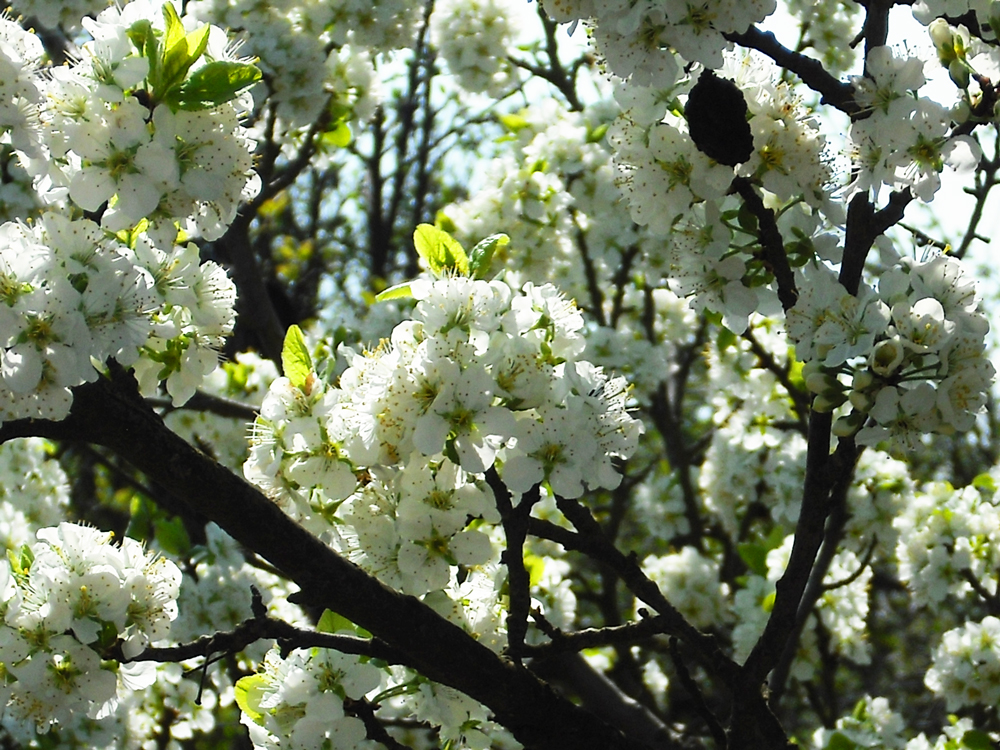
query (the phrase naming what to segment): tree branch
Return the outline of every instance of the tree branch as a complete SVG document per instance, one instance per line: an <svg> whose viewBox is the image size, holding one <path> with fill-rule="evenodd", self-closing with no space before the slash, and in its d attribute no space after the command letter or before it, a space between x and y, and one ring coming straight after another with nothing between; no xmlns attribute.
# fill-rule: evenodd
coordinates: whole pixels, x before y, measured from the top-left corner
<svg viewBox="0 0 1000 750"><path fill-rule="evenodd" d="M289 651L316 647L330 649L343 653L378 658L392 664L409 665L405 656L378 639L366 639L352 636L304 630L283 621L266 616L248 618L231 630L206 636L189 643L173 647L148 648L131 659L124 658L119 652L114 657L123 663L152 661L159 662L179 662L198 657L210 657L214 655L237 653L259 640L272 639L277 640L282 648Z"/></svg>
<svg viewBox="0 0 1000 750"><path fill-rule="evenodd" d="M429 679L448 685L485 704L522 744L543 750L631 750L642 745L562 698L525 669L504 660L417 599L392 590L340 556L293 521L262 493L222 466L207 458L163 425L162 420L142 401L131 375L112 363L112 375L75 389L73 408L64 421L18 420L0 426L0 442L17 437L36 436L89 441L110 448L159 483L192 510L214 521L235 539L276 566L300 587L302 600L340 613L395 649L414 667Z"/></svg>
<svg viewBox="0 0 1000 750"><path fill-rule="evenodd" d="M773 274L777 285L777 293L783 308L786 312L794 306L798 297L794 276L789 264L782 237L777 225L773 209L767 208L748 179L736 176L732 184L734 190L743 200L745 205L758 220L759 236L762 252L762 258Z"/></svg>
<svg viewBox="0 0 1000 750"><path fill-rule="evenodd" d="M255 335L262 355L280 364L285 330L272 303L261 268L250 241L249 227L254 215L245 210L240 212L224 235L213 244L223 260L232 267L234 279L239 293L237 299L237 313L241 322L249 325Z"/></svg>
<svg viewBox="0 0 1000 750"><path fill-rule="evenodd" d="M532 508L540 499L540 493L537 486L522 496L516 506L512 505L511 494L498 475L495 468L491 467L486 474L486 478L495 496L506 538L506 547L501 555L501 561L508 568L509 600L507 623L508 639L507 654L519 664L523 651L531 602L530 589L530 577L524 566L523 549L528 529L528 518Z"/></svg>
<svg viewBox="0 0 1000 750"><path fill-rule="evenodd" d="M601 554L596 559L607 564L637 597L658 611L664 625L663 632L678 637L697 653L706 665L719 676L728 680L736 677L738 666L722 653L713 637L702 633L692 626L664 596L657 586L642 571L634 555L626 556L607 540L601 528L588 509L575 500L557 497L557 506L583 536L587 536Z"/></svg>
<svg viewBox="0 0 1000 750"><path fill-rule="evenodd" d="M674 739L668 726L650 711L639 703L625 694L604 675L593 669L580 654L563 653L544 660L532 662L532 670L579 699L584 708L600 716L611 724L620 728L653 750L680 750L682 745Z"/></svg>
<svg viewBox="0 0 1000 750"><path fill-rule="evenodd" d="M588 628L583 630L567 633L556 631L550 634L552 641L538 645L525 645L523 651L525 657L542 658L557 654L614 645L630 646L645 641L655 636L669 631L670 619L660 615L650 616L646 613L641 620L622 625L599 628Z"/></svg>
<svg viewBox="0 0 1000 750"><path fill-rule="evenodd" d="M849 84L838 80L828 72L820 61L789 49L780 44L772 32L764 32L752 25L747 31L741 34L729 33L724 35L728 40L760 52L771 58L778 66L792 71L810 88L820 94L822 103L829 104L849 115L857 114L860 109L853 99L853 87Z"/></svg>

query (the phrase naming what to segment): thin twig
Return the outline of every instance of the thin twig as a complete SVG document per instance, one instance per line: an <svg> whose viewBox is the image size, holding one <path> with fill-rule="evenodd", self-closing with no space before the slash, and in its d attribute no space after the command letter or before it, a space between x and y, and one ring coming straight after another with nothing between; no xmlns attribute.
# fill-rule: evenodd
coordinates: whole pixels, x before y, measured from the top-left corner
<svg viewBox="0 0 1000 750"><path fill-rule="evenodd" d="M783 308L786 312L794 306L798 297L794 276L789 264L782 237L777 225L774 210L767 208L749 180L738 176L732 183L733 190L743 199L744 204L758 220L759 238L763 260L773 274L777 285L777 293Z"/></svg>
<svg viewBox="0 0 1000 750"><path fill-rule="evenodd" d="M681 656L677 638L671 637L669 643L669 652L677 675L688 694L692 702L695 711L706 723L718 748L722 750L727 747L725 731L715 715L711 711L705 701L701 691L691 676Z"/></svg>

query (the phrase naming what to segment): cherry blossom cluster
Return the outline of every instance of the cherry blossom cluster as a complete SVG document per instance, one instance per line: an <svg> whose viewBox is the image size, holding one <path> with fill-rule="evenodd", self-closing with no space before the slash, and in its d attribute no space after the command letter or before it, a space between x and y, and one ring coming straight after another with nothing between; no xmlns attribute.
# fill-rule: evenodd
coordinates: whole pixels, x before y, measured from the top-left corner
<svg viewBox="0 0 1000 750"><path fill-rule="evenodd" d="M390 340L365 354L343 349L350 366L328 384L311 372L296 383L286 377L273 382L254 427L250 457L244 467L245 475L316 533L389 584L416 595L445 590L464 606L456 614L479 638L502 645L499 609L497 572L498 548L489 529L500 521L491 493L481 475L496 464L506 485L518 495L545 481L558 496L577 497L587 488L614 487L620 480L612 460L629 455L637 443L639 424L628 415L625 383L577 357L583 350L581 313L550 286L513 289L505 283L447 274L436 280L420 280L408 286L417 302L413 320L397 325ZM453 577L458 564L476 571L459 584ZM470 518L485 525L469 529Z"/></svg>
<svg viewBox="0 0 1000 750"><path fill-rule="evenodd" d="M834 728L822 728L813 733L811 747L817 750L834 750L845 747L874 748L884 748L888 750L953 750L957 748L972 748L984 742L989 742L989 735L976 729L972 718L959 718L953 714L948 717L950 722L936 738L930 740L923 731L908 741L905 737L906 724L902 715L891 708L887 698L865 695L853 708L851 714L838 719Z"/></svg>
<svg viewBox="0 0 1000 750"><path fill-rule="evenodd" d="M607 287L628 266L651 283L656 320L672 330L689 330L695 315L660 280L670 278L666 266L675 246L632 222L627 211L623 211L612 155L603 138L618 109L609 101L599 102L581 112L570 111L553 100L543 100L500 119L508 132L507 151L484 169L484 184L468 199L442 209L449 228L460 240L471 244L481 237L504 231L510 238L509 248L496 251L509 280L545 277L579 298L590 296L589 305L597 304L588 290ZM622 315L615 326L595 326L587 331L589 357L596 363L627 376L639 394L659 382L669 359L672 341L652 343L646 337L638 319ZM635 287L624 287L623 308L636 310L645 304ZM614 315L616 306L610 294L604 299L604 316ZM579 263L581 242L585 248L587 263ZM716 287L707 283L698 286L715 291Z"/></svg>
<svg viewBox="0 0 1000 750"><path fill-rule="evenodd" d="M600 142L612 113L605 106L596 106L581 113L571 112L548 99L501 118L508 131L512 152L493 160L484 171L484 185L465 201L444 208L452 233L465 242L502 231L510 236L510 245L519 251L502 255L508 270L528 279L543 273L564 288L582 289L587 282L580 263L576 262L573 238L577 231L587 238L595 271L604 280L617 271L623 250L639 242L642 234L619 208L620 194L614 182L615 174L608 148Z"/></svg>
<svg viewBox="0 0 1000 750"><path fill-rule="evenodd" d="M829 411L849 401L852 412L839 419L835 428L839 434L857 433L858 443L871 445L888 439L897 450L905 450L926 433L969 430L984 403L995 371L985 352L985 337L990 327L980 308L974 283L959 260L945 255L934 255L923 261L904 259L881 275L877 289L863 285L857 297L848 293L825 267L806 268L798 302L788 315L788 332L796 343L796 356L806 364L806 386L820 397L814 408ZM849 387L837 379L840 372L853 377Z"/></svg>
<svg viewBox="0 0 1000 750"><path fill-rule="evenodd" d="M254 748L304 750L322 747L334 750L374 750L379 744L366 740L367 731L362 720L344 713L344 698L359 700L382 684L382 671L370 663L360 662L357 657L325 649L298 650L283 658L275 647L268 652L260 669L254 676L240 683L239 689L248 695L241 703L243 724L247 725Z"/></svg>
<svg viewBox="0 0 1000 750"><path fill-rule="evenodd" d="M844 72L851 67L855 59L856 48L844 44L844 40L854 34L858 23L859 8L851 3L845 3L840 0L788 0L785 6L791 16L801 20L801 28L805 36L804 41L831 73Z"/></svg>
<svg viewBox="0 0 1000 750"><path fill-rule="evenodd" d="M906 726L902 716L892 710L887 698L866 695L856 705L850 716L839 718L834 728L822 728L816 731L812 738L812 746L817 749L829 747L837 742L837 737L843 738L859 747L871 747L890 748L901 750L906 744L902 733Z"/></svg>
<svg viewBox="0 0 1000 750"><path fill-rule="evenodd" d="M698 149L689 135L686 119L674 112L667 112L665 103L658 102L652 92L639 91L627 93L640 99L631 106L623 101L623 112L608 133L620 174L619 183L626 195L633 220L659 236L669 235L674 224L695 204L721 201L728 191L734 176L732 167L717 163Z"/></svg>
<svg viewBox="0 0 1000 750"><path fill-rule="evenodd" d="M83 713L95 719L108 714L116 708L118 689L140 689L151 683L155 671L151 665L124 665L108 660L111 647L119 647L126 658L139 654L148 643L167 637L171 621L177 616L176 602L181 576L179 569L170 561L147 552L140 543L125 537L119 545L112 544L111 535L86 526L63 523L37 531L37 541L24 547L0 566L3 632L0 656L5 676L6 728L27 738Z"/></svg>
<svg viewBox="0 0 1000 750"><path fill-rule="evenodd" d="M866 76L854 78L856 100L868 116L852 121L849 137L849 149L855 176L847 192L873 189L876 195L883 184L898 189L908 188L920 199L929 202L940 186L940 173L945 165L958 170L971 170L978 162L982 155L978 143L968 135L950 135L954 113L932 99L917 96L917 90L926 82L921 59L907 55L897 55L891 47L879 47L871 50L866 59Z"/></svg>
<svg viewBox="0 0 1000 750"><path fill-rule="evenodd" d="M556 20L562 22L586 21L593 25L594 40L610 71L615 75L637 85L664 89L672 85L679 70L685 61L716 69L722 65L722 52L730 46L724 35L728 33L742 33L774 12L776 0L755 0L741 3L736 0L702 0L684 3L678 2L661 3L620 0L601 2L594 0L547 0L544 5L547 12ZM684 59L679 64L674 53Z"/></svg>
<svg viewBox="0 0 1000 750"><path fill-rule="evenodd" d="M418 301L413 320L395 328L391 341L368 353L349 353L349 367L340 375L338 389L313 380L304 388L282 378L275 382L256 423L252 453L245 470L248 477L278 497L291 493L306 500L318 489L325 503L345 500L357 487L356 473L366 466L405 466L411 455L447 458L464 472L481 475L500 457L504 482L519 494L546 480L558 496L578 497L586 488L615 487L620 479L613 467L613 457L627 455L636 445L640 425L627 414L627 390L623 378L609 378L602 370L575 358L584 350L580 312L551 286L536 287L529 282L517 291L503 282L448 276L436 280L414 282L410 288Z"/></svg>
<svg viewBox="0 0 1000 750"><path fill-rule="evenodd" d="M717 562L689 546L675 553L659 556L648 556L642 563L643 572L650 578L692 625L702 629L714 627L729 620L731 615L726 605L730 593L728 585L720 582Z"/></svg>
<svg viewBox="0 0 1000 750"><path fill-rule="evenodd" d="M513 47L518 31L517 18L524 8L504 0L446 0L435 5L431 26L431 37L447 63L449 70L456 76L461 87L471 92L481 92L497 98L518 81L515 69L507 59L507 51Z"/></svg>
<svg viewBox="0 0 1000 750"><path fill-rule="evenodd" d="M168 226L179 223L186 233L217 239L233 219L239 202L255 195L260 183L252 168L253 143L239 123L252 101L238 93L261 76L256 67L229 57L226 34L217 27L203 26L188 32L170 3L137 0L121 8L107 8L94 20L84 18L83 25L93 38L82 45L79 59L72 65L51 69L46 77L36 80L43 98L38 114L39 150L20 155L44 201L60 206L67 199L87 212L102 211L101 226L113 232L129 229L143 221Z"/></svg>
<svg viewBox="0 0 1000 750"><path fill-rule="evenodd" d="M275 647L266 654L258 672L239 681L236 688L238 702L242 711L242 723L248 727L254 747L263 750L327 747L336 750L373 750L381 745L366 738L366 728L360 719L344 710L364 698L379 707L379 717L388 721L395 717L418 720L435 729L443 745L452 747L513 749L520 747L503 728L491 721L485 707L454 689L431 682L411 670L398 666L379 668L370 661L324 649L299 650L284 656Z"/></svg>
<svg viewBox="0 0 1000 750"><path fill-rule="evenodd" d="M948 483L935 483L916 495L894 522L899 532L896 554L899 562L899 575L917 602L931 606L939 606L949 595L965 599L984 591L987 596L996 596L1000 571L1000 510L995 495L971 485L957 491Z"/></svg>
<svg viewBox="0 0 1000 750"><path fill-rule="evenodd" d="M751 313L776 314L778 310L771 269L742 242L746 229L738 225L739 200L729 194L736 176L763 188L770 202L787 207L780 213L779 230L797 257L789 258L797 265L814 258L840 261L833 235L820 236L823 217L840 222L843 211L830 197L834 174L825 141L808 109L792 93L791 87L779 80L777 67L755 56L726 56L724 74L739 85L746 103L752 149L736 168L719 163L699 148L690 135L688 119L654 90L621 86L616 93L623 110L607 135L619 173L618 182L626 197L633 220L644 227L653 238L669 238L667 242L650 243L647 261L677 295L690 298L692 308L720 313L726 326L738 334L745 330ZM677 94L690 89L690 80L678 88Z"/></svg>
<svg viewBox="0 0 1000 750"><path fill-rule="evenodd" d="M0 448L0 544L7 549L17 549L33 540L38 529L56 525L64 518L69 502L69 487L66 473L51 454L53 445L41 439L30 438L4 443Z"/></svg>
<svg viewBox="0 0 1000 750"><path fill-rule="evenodd" d="M945 699L949 710L970 706L982 705L993 706L1000 700L1000 618L988 615L980 622L968 622L945 633L933 655L933 664L926 674L925 683L933 691Z"/></svg>
<svg viewBox="0 0 1000 750"><path fill-rule="evenodd" d="M0 227L0 421L28 417L64 419L72 403L70 388L96 379L95 365L111 357L134 368L145 393L153 392L163 379L176 403L184 402L217 363L216 351L234 324L235 287L216 263L201 263L195 244L178 244L179 234L218 238L234 217L238 203L256 194L259 181L251 169L253 143L238 122L251 101L242 92L261 76L253 65L231 57L223 30L179 18L172 4L138 0L122 8L109 8L82 23L92 39L83 43L73 64L40 72L43 49L39 39L5 18L0 19L0 65L6 94L0 119L0 139L10 142L50 210L32 224L8 222ZM78 217L81 208L101 223Z"/></svg>
<svg viewBox="0 0 1000 750"><path fill-rule="evenodd" d="M38 38L4 15L0 15L0 142L9 143L17 148L30 153L36 153L38 135L36 131L37 109L41 96L38 86L36 72L43 55L43 46Z"/></svg>
<svg viewBox="0 0 1000 750"><path fill-rule="evenodd" d="M259 58L258 65L266 75L265 81L267 102L275 108L283 123L281 138L290 140L299 129L314 122L327 107L350 108L357 119L364 121L370 115L377 98L371 50L367 47L347 44L333 44L331 28L334 11L334 3L280 4L248 3L231 0L198 0L186 4L185 14L204 23L214 23L241 35L241 53ZM255 98L262 98L261 90L255 90Z"/></svg>
<svg viewBox="0 0 1000 750"><path fill-rule="evenodd" d="M71 387L96 379L94 363L113 357L125 366L134 365L146 392L153 391L162 379L177 402L185 401L217 362L217 348L234 323L235 286L214 262L201 263L196 245L174 246L162 232L139 235L131 247L87 219L70 220L59 214L46 213L33 225L10 222L0 228L0 421L30 417L63 419L72 405Z"/></svg>
<svg viewBox="0 0 1000 750"><path fill-rule="evenodd" d="M870 645L864 638L869 607L868 589L873 573L854 552L844 549L837 553L824 577L824 591L809 618L809 625L802 632L797 655L791 670L791 676L803 680L810 679L819 668L821 659L814 622L818 618L829 638L826 649L859 664L870 663ZM768 622L775 595L775 584L784 572L795 536L789 535L767 552L762 565L749 576L745 586L736 592L732 605L736 624L732 631L734 654L739 661L744 661Z"/></svg>
<svg viewBox="0 0 1000 750"><path fill-rule="evenodd" d="M652 89L621 87L617 95L623 110L608 135L620 174L619 181L626 195L633 219L658 235L669 235L677 220L695 204L721 201L729 190L735 170L700 151L690 136L688 120ZM753 144L750 154L738 164L735 174L750 178L784 202L801 198L819 210L836 211L828 195L833 184L832 160L826 155L826 143L811 113L780 78L780 69L761 56L748 54L741 56L729 55L719 63L725 77L738 85L746 104ZM690 88L693 78L679 87L678 94Z"/></svg>
<svg viewBox="0 0 1000 750"><path fill-rule="evenodd" d="M15 12L29 18L35 18L44 26L50 28L61 26L68 31L78 31L81 27L81 19L88 16L96 15L109 6L108 0L16 0L10 4Z"/></svg>

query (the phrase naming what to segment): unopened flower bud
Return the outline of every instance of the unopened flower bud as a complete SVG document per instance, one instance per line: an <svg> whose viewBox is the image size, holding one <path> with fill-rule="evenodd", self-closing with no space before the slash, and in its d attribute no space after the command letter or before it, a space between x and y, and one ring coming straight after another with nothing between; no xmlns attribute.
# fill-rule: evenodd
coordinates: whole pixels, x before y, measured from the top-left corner
<svg viewBox="0 0 1000 750"><path fill-rule="evenodd" d="M834 421L832 428L833 434L838 437L848 437L855 434L863 425L866 416L853 411L851 414L841 417Z"/></svg>
<svg viewBox="0 0 1000 750"><path fill-rule="evenodd" d="M959 100L951 109L951 115L952 119L955 123L960 124L967 122L971 114L971 108L968 102L964 100Z"/></svg>
<svg viewBox="0 0 1000 750"><path fill-rule="evenodd" d="M823 372L825 369L819 361L811 360L803 364L801 373L803 380L808 380L809 377L814 374Z"/></svg>
<svg viewBox="0 0 1000 750"><path fill-rule="evenodd" d="M813 393L820 394L825 394L829 392L835 393L838 392L840 384L834 377L824 372L817 372L807 376L805 380L808 390Z"/></svg>
<svg viewBox="0 0 1000 750"><path fill-rule="evenodd" d="M847 398L851 404L858 412L867 413L870 409L873 403L873 398L869 394L862 391L852 390Z"/></svg>
<svg viewBox="0 0 1000 750"><path fill-rule="evenodd" d="M817 412L822 413L827 413L832 411L847 401L846 397L841 393L829 392L826 394L817 395L812 402L812 409Z"/></svg>
<svg viewBox="0 0 1000 750"><path fill-rule="evenodd" d="M852 388L859 391L867 390L874 383L874 375L868 370L860 370L855 372L852 381Z"/></svg>
<svg viewBox="0 0 1000 750"><path fill-rule="evenodd" d="M951 61L948 66L949 75L956 86L962 89L968 88L970 80L970 75L968 65L962 60L956 58Z"/></svg>
<svg viewBox="0 0 1000 750"><path fill-rule="evenodd" d="M939 58L942 64L947 66L953 60L957 57L954 46L953 39L953 35L950 25L942 18L937 18L928 26L928 30L931 40L935 47Z"/></svg>
<svg viewBox="0 0 1000 750"><path fill-rule="evenodd" d="M871 354L869 364L874 373L883 377L891 376L898 368L903 361L905 352L902 342L897 339L888 339L877 344Z"/></svg>

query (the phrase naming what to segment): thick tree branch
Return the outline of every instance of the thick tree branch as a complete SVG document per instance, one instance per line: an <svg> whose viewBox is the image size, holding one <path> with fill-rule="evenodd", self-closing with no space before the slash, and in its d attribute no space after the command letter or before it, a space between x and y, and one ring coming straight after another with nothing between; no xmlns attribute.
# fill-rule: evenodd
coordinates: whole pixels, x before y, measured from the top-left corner
<svg viewBox="0 0 1000 750"><path fill-rule="evenodd" d="M601 717L609 723L620 728L653 750L681 750L682 746L673 736L670 728L644 706L625 694L604 675L593 669L580 654L563 653L541 661L534 661L531 666L533 671L579 699L583 707Z"/></svg>
<svg viewBox="0 0 1000 750"><path fill-rule="evenodd" d="M801 508L788 564L781 578L777 581L774 606L764 631L744 665L744 671L749 684L759 686L777 663L795 626L797 612L823 537L824 526L829 508L829 495L831 475L829 471L831 414L814 412L810 415L806 471Z"/></svg>
<svg viewBox="0 0 1000 750"><path fill-rule="evenodd" d="M669 652L677 675L693 703L696 712L707 723L718 748L726 748L725 731L706 703L700 689L691 676L681 656L679 646L676 638L671 638L669 642Z"/></svg>
<svg viewBox="0 0 1000 750"><path fill-rule="evenodd" d="M808 619L824 590L823 582L843 538L843 531L848 519L846 496L851 482L841 478L833 490L830 502L832 509L827 518L823 541L797 612L794 627L790 633L784 650L769 679L769 686L771 693L769 703L775 711L784 693L788 676L797 651L798 642ZM848 478L853 474L847 473Z"/></svg>
<svg viewBox="0 0 1000 750"><path fill-rule="evenodd" d="M892 226L902 220L905 209L913 198L908 188L901 191L895 191L891 194L886 206L876 212L866 193L860 193L854 196L849 204L845 237L845 247L839 277L839 281L850 294L857 295L865 262L875 240Z"/></svg>
<svg viewBox="0 0 1000 750"><path fill-rule="evenodd" d="M237 312L241 323L249 326L255 335L262 355L280 364L285 327L281 322L268 293L265 278L250 241L249 226L254 214L241 212L222 238L215 242L215 247L221 258L231 267L238 291Z"/></svg>
<svg viewBox="0 0 1000 750"><path fill-rule="evenodd" d="M270 562L301 587L302 598L318 607L329 608L361 626L398 651L416 669L430 679L452 687L485 704L524 745L542 750L626 750L643 746L559 696L527 670L506 661L415 598L397 593L343 558L287 517L273 502L229 470L213 462L164 426L138 395L132 376L114 365L113 380L105 377L76 389L72 412L64 421L24 420L5 423L0 430L0 441L27 436L80 440L100 444L114 451L162 485L188 507L217 523L238 541Z"/></svg>

